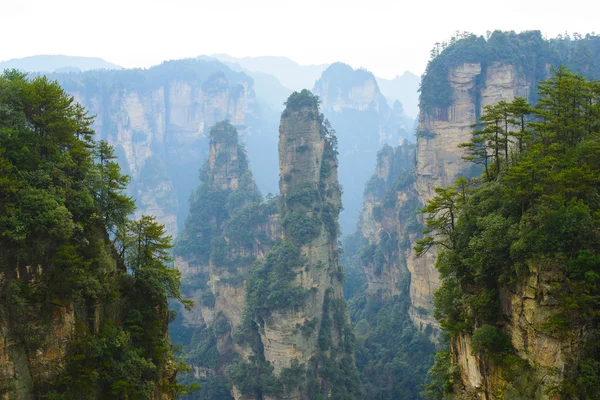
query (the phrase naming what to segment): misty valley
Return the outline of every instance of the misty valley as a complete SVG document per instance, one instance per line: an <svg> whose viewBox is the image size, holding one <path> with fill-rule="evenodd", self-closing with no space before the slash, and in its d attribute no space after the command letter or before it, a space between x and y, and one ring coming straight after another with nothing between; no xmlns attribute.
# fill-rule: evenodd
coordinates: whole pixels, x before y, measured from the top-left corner
<svg viewBox="0 0 600 400"><path fill-rule="evenodd" d="M148 68L125 68L100 58L40 55L0 62L0 272L0 400L150 399L255 400L343 400L600 399L600 35L546 37L539 31L494 31L483 36L464 32L434 46L422 77L407 71L391 80L345 63L303 65L284 57L234 57L222 54L166 61Z"/></svg>

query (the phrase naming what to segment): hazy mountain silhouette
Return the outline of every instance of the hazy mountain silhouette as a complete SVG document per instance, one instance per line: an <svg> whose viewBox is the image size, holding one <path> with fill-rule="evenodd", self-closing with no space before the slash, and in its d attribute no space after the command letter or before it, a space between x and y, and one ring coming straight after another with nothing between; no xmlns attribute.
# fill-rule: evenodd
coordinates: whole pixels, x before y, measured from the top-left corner
<svg viewBox="0 0 600 400"><path fill-rule="evenodd" d="M420 77L409 71L405 71L402 75L398 75L393 80L376 77L377 82L382 93L388 100L391 105L395 100L399 100L402 104L405 113L412 118L416 118L419 112L418 103L418 90L420 83Z"/></svg>
<svg viewBox="0 0 600 400"><path fill-rule="evenodd" d="M271 56L249 57L238 58L223 54L213 54L212 56L223 62L236 63L240 65L243 69L253 72L264 72L275 76L280 81L282 85L293 90L299 91L303 89L309 89L313 87L316 81L320 77L322 73L330 64L312 65L301 65L292 60L285 57Z"/></svg>
<svg viewBox="0 0 600 400"><path fill-rule="evenodd" d="M122 69L123 67L100 58L96 57L86 57L59 55L36 55L27 57L12 59L0 62L0 71L13 68L28 72L76 72L97 69Z"/></svg>

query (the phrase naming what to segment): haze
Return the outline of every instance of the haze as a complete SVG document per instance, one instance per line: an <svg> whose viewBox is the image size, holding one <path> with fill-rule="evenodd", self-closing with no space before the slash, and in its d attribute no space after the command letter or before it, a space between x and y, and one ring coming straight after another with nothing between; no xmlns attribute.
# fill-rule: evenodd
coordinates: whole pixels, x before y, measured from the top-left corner
<svg viewBox="0 0 600 400"><path fill-rule="evenodd" d="M549 38L565 32L589 33L597 28L597 16L600 9L599 3L587 2L585 13L577 7L568 8L554 6L553 1L535 1L509 0L489 6L480 1L472 0L459 2L439 1L419 1L409 2L374 0L368 2L351 0L306 1L262 0L193 1L187 0L153 1L129 0L79 1L71 0L3 2L0 18L0 33L3 43L0 49L0 61L40 54L57 54L100 57L125 67L148 67L164 60L198 56L202 54L225 53L238 57L268 55L286 56L302 64L319 64L343 61L355 67L365 67L380 77L391 78L408 70L420 75L423 71L434 43L450 37L457 30L482 34L491 29L516 30L538 29Z"/></svg>

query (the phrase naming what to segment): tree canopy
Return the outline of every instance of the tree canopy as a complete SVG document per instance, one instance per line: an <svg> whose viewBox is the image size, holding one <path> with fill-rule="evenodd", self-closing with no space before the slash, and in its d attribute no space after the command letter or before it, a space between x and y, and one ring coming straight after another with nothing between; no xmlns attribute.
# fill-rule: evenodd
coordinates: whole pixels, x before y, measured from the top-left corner
<svg viewBox="0 0 600 400"><path fill-rule="evenodd" d="M130 220L135 202L124 194L129 178L122 175L110 145L105 142L96 142L91 127L93 117L57 84L44 77L30 78L14 70L0 75L0 249L0 302L6 309L11 325L18 327L10 331L11 339L31 353L44 344L48 335L44 323L57 305L70 304L76 311L76 326L63 369L55 380L35 388L37 395L52 399L80 399L95 398L96 394L112 398L149 398L158 388L159 382L167 378L166 366L175 359L166 332L169 316L168 299L180 299L178 271L169 267L170 238L165 235L164 228L151 217ZM172 381L165 384L161 391L175 394L186 390ZM17 271L34 265L39 267L37 276L21 276ZM41 331L35 338L25 332L39 324Z"/></svg>

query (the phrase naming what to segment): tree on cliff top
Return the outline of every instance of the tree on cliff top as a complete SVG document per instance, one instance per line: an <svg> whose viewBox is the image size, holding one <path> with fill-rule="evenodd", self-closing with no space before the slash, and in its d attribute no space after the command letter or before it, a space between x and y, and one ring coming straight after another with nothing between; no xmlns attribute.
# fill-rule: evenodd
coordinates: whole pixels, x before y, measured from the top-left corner
<svg viewBox="0 0 600 400"><path fill-rule="evenodd" d="M443 214L446 230L438 228L438 218L427 218L427 224L437 236L427 240L452 244L441 249L436 264L442 279L441 287L435 294L435 314L449 334L465 333L472 336L473 344L471 349L502 368L504 380L518 386L516 378L526 376L540 368L515 355L505 331L501 294L517 288L516 284L539 270L550 272L557 277L545 295L557 303L560 310L535 329L559 340L570 338L578 342L577 364L566 370L564 380L550 390L573 397L595 399L600 398L593 385L600 380L600 367L597 362L600 356L600 315L596 312L600 304L600 239L599 198L600 176L596 173L600 167L600 82L588 80L559 67L551 78L541 83L539 103L532 110L531 121L522 146L516 145L508 150L514 153L510 167L505 163L501 171L490 181L473 179L474 187L458 210L459 217L451 224L449 213ZM529 106L517 98L510 108L515 115L526 117ZM423 211L429 213L436 211L442 203L434 197ZM517 118L518 133L526 130L518 123L527 119ZM458 192L457 186L443 189L451 193Z"/></svg>
<svg viewBox="0 0 600 400"><path fill-rule="evenodd" d="M5 277L0 283L0 303L7 311L10 341L24 348L30 358L35 358L49 336L47 322L58 304L72 305L77 320L62 369L55 381L35 382L35 395L52 399L124 398L148 398L160 391L174 395L186 390L173 381L165 382L159 390L159 382L176 371L166 372L174 357L166 333L169 317L168 300L181 298L179 291L179 272L168 267L169 238L164 236L164 228L148 216L134 222L127 219L134 209L134 201L124 194L128 179L121 174L110 145L93 141L92 118L57 84L42 76L29 80L25 75L15 71L6 71L0 78L0 249L0 274ZM15 270L38 264L44 272L32 279L19 276Z"/></svg>

